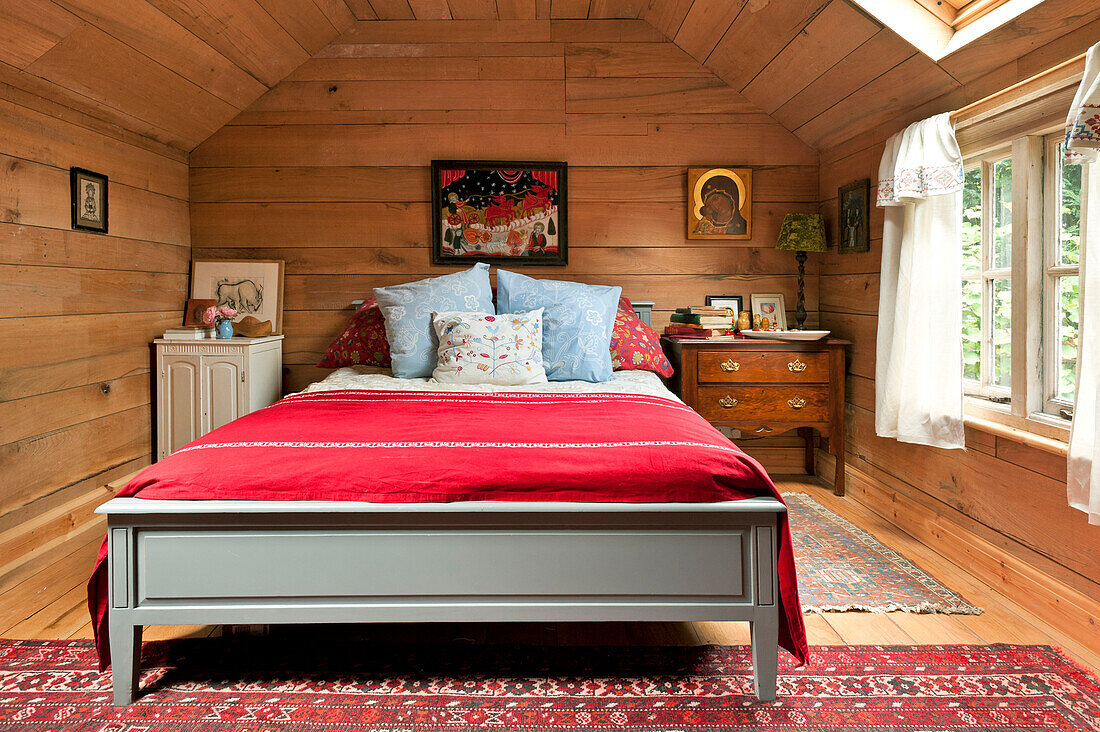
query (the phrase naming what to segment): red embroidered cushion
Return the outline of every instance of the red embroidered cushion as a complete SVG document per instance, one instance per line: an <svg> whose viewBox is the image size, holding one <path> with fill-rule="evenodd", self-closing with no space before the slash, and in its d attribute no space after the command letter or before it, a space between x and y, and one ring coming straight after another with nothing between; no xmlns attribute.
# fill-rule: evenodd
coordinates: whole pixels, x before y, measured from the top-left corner
<svg viewBox="0 0 1100 732"><path fill-rule="evenodd" d="M638 318L629 300L625 298L620 298L611 341L611 352L613 368L617 370L648 370L669 378L673 373L673 368L663 352L657 332Z"/></svg>
<svg viewBox="0 0 1100 732"><path fill-rule="evenodd" d="M386 339L384 318L374 299L365 300L348 322L343 332L332 342L318 366L324 368L336 368L357 365L379 366L389 368L391 364L389 344Z"/></svg>

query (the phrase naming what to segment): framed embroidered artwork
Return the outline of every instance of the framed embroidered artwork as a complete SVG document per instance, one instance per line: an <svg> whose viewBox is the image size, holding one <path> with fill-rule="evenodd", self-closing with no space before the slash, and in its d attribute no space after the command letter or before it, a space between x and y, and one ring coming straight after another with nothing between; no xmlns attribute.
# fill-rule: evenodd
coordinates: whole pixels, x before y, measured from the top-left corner
<svg viewBox="0 0 1100 732"><path fill-rule="evenodd" d="M750 295L751 307L755 328L758 318L762 321L765 317L769 322L769 327L781 330L787 330L785 299L783 293L755 293Z"/></svg>
<svg viewBox="0 0 1100 732"><path fill-rule="evenodd" d="M510 265L567 265L566 197L567 165L563 162L499 162L434 160L431 165L433 251L432 264L471 264L478 261Z"/></svg>
<svg viewBox="0 0 1100 732"><path fill-rule="evenodd" d="M746 240L751 238L752 210L752 170L748 168L688 168L687 239L713 239Z"/></svg>
<svg viewBox="0 0 1100 732"><path fill-rule="evenodd" d="M870 247L869 210L869 196L870 180L865 178L840 187L838 191L838 251L842 254L857 252L868 252Z"/></svg>
<svg viewBox="0 0 1100 732"><path fill-rule="evenodd" d="M104 233L108 233L108 177L80 168L72 167L70 171L71 228Z"/></svg>

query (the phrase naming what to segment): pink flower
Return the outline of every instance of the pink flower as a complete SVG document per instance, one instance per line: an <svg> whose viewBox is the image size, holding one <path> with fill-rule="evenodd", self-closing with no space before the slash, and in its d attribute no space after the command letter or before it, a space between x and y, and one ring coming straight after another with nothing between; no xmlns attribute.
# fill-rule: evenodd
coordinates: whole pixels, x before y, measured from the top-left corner
<svg viewBox="0 0 1100 732"><path fill-rule="evenodd" d="M215 324L218 313L218 310L214 305L206 309L203 314L202 320L205 325L210 326Z"/></svg>
<svg viewBox="0 0 1100 732"><path fill-rule="evenodd" d="M227 306L223 306L218 309L218 314L223 317L227 318L231 318L237 316L237 310Z"/></svg>

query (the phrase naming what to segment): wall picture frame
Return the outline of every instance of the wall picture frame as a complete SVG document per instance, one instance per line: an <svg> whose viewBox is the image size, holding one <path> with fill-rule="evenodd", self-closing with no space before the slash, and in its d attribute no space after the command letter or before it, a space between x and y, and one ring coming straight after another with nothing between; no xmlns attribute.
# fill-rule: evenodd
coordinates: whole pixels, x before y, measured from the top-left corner
<svg viewBox="0 0 1100 732"><path fill-rule="evenodd" d="M108 234L108 203L109 187L108 176L73 166L70 170L71 228L100 233Z"/></svg>
<svg viewBox="0 0 1100 732"><path fill-rule="evenodd" d="M781 293L753 293L751 297L751 310L755 324L756 316L767 317L773 326L779 330L787 330L785 296Z"/></svg>
<svg viewBox="0 0 1100 732"><path fill-rule="evenodd" d="M838 206L837 231L838 253L845 254L870 251L870 228L869 223L870 201L870 179L864 178L839 187L838 192Z"/></svg>
<svg viewBox="0 0 1100 732"><path fill-rule="evenodd" d="M687 172L688 203L687 210L687 239L700 239L746 240L751 238L752 228L752 168L715 167L711 168L689 168Z"/></svg>
<svg viewBox="0 0 1100 732"><path fill-rule="evenodd" d="M282 334L282 316L284 260L193 260L192 265L190 297L194 299L215 299L218 306L228 306L238 311L234 323L249 315L261 322L271 321L273 334Z"/></svg>
<svg viewBox="0 0 1100 732"><path fill-rule="evenodd" d="M431 164L432 220L433 241L432 262L437 265L471 265L479 261L510 266L523 265L565 266L568 262L567 211L567 164L563 162L537 162L433 160Z"/></svg>
<svg viewBox="0 0 1100 732"><path fill-rule="evenodd" d="M739 295L705 295L705 304L710 307L724 307L732 310L735 319L744 308L744 297Z"/></svg>
<svg viewBox="0 0 1100 732"><path fill-rule="evenodd" d="M210 307L216 307L218 301L214 298L193 298L187 300L185 308L183 327L212 327L207 325L203 320L203 316Z"/></svg>

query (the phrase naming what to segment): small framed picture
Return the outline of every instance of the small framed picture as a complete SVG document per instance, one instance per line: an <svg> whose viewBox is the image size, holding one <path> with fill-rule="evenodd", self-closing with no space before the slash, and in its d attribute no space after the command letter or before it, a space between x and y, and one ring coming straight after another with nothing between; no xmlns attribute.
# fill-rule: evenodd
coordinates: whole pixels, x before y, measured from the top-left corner
<svg viewBox="0 0 1100 732"><path fill-rule="evenodd" d="M869 196L870 180L865 178L840 187L838 191L838 251L842 254L857 252L868 252L870 248L869 213Z"/></svg>
<svg viewBox="0 0 1100 732"><path fill-rule="evenodd" d="M72 167L70 171L71 219L71 228L108 233L108 177L80 168Z"/></svg>
<svg viewBox="0 0 1100 732"><path fill-rule="evenodd" d="M780 293L751 294L751 310L755 321L756 316L766 317L775 328L781 330L787 330L787 325L784 294Z"/></svg>
<svg viewBox="0 0 1100 732"><path fill-rule="evenodd" d="M207 327L203 319L205 312L211 307L217 307L217 299L188 299L186 304L183 327Z"/></svg>
<svg viewBox="0 0 1100 732"><path fill-rule="evenodd" d="M705 299L705 305L712 307L723 307L731 310L735 318L744 308L744 300L743 296L729 295L707 295Z"/></svg>

